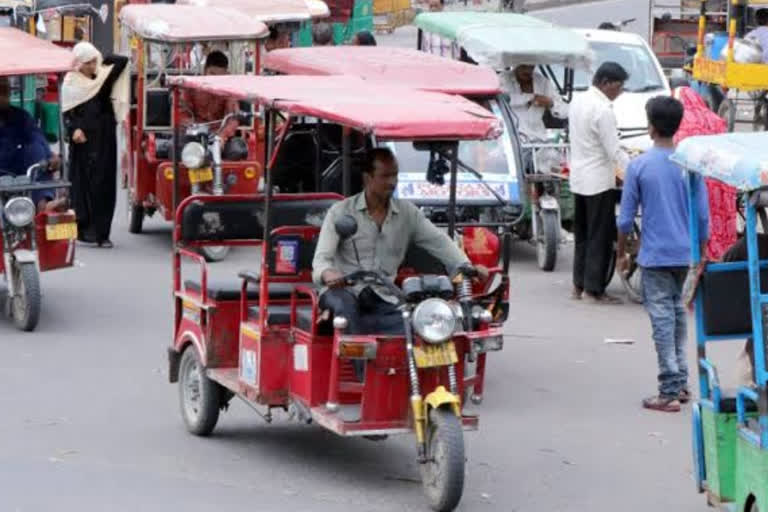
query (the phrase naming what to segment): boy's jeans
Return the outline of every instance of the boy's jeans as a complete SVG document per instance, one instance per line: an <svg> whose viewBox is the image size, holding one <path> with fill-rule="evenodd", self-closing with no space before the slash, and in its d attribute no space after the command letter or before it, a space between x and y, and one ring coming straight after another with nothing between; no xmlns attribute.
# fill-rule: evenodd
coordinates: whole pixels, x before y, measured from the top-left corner
<svg viewBox="0 0 768 512"><path fill-rule="evenodd" d="M659 384L659 394L662 398L677 399L681 390L687 387L688 370L685 347L687 334L685 310L681 299L683 286L688 268L680 267L643 267L641 275L644 303L650 318L657 353L659 370L658 378Z"/></svg>

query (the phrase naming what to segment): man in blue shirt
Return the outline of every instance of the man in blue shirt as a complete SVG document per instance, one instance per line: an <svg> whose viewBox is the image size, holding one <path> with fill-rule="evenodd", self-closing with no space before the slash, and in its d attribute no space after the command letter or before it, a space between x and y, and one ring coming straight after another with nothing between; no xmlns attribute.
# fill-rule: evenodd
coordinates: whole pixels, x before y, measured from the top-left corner
<svg viewBox="0 0 768 512"><path fill-rule="evenodd" d="M638 209L642 208L642 223L641 244L638 260L641 271L644 304L650 318L658 359L659 394L643 401L644 408L669 412L680 411L680 403L688 401L690 397L687 385L688 370L685 350L686 340L686 315L682 300L682 290L690 258L690 245L687 195L687 179L680 167L670 161L669 157L674 150L673 137L678 129L683 115L683 105L672 97L660 96L650 99L646 106L650 135L654 142L653 148L631 162L626 171L619 217L617 223L619 233L617 257L618 270L624 273L629 266L625 248L627 236L633 228L633 222ZM699 216L698 221L704 252L709 234L708 230L709 218L707 194L703 181L698 181Z"/></svg>

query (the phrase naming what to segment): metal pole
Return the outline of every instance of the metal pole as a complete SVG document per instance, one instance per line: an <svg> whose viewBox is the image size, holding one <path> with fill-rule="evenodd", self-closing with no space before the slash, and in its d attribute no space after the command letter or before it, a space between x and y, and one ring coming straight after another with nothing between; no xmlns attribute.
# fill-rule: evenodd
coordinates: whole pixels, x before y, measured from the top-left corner
<svg viewBox="0 0 768 512"><path fill-rule="evenodd" d="M452 155L451 162L451 170L448 211L448 235L453 239L455 234L456 226L456 191L457 183L458 161L458 141L451 150Z"/></svg>
<svg viewBox="0 0 768 512"><path fill-rule="evenodd" d="M63 81L63 75L58 73L57 77L58 105L59 109L58 124L59 138L58 136L59 152L62 169L61 176L64 181L69 181L69 162L68 147L64 144L65 132L65 128L63 120L62 101L61 93Z"/></svg>
<svg viewBox="0 0 768 512"><path fill-rule="evenodd" d="M179 194L177 189L178 187L179 161L178 157L180 153L180 138L178 118L179 108L178 87L173 87L171 92L172 96L172 113L173 135L172 150L173 172L172 195L172 205L174 214L178 205L178 198Z"/></svg>
<svg viewBox="0 0 768 512"><path fill-rule="evenodd" d="M342 190L344 197L350 197L351 181L351 129L345 126L342 129L342 179L343 183Z"/></svg>

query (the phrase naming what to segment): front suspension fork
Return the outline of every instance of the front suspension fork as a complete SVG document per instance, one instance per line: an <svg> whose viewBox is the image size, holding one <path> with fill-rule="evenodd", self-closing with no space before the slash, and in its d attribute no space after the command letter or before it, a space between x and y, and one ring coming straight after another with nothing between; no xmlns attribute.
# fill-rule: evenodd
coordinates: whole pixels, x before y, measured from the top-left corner
<svg viewBox="0 0 768 512"><path fill-rule="evenodd" d="M414 420L414 425L418 446L418 460L420 463L425 462L426 456L426 439L425 435L426 419L424 412L423 402L423 398L420 392L420 388L413 347L413 333L411 323L411 311L406 309L402 313L404 324L406 343L406 352L410 389L410 399Z"/></svg>

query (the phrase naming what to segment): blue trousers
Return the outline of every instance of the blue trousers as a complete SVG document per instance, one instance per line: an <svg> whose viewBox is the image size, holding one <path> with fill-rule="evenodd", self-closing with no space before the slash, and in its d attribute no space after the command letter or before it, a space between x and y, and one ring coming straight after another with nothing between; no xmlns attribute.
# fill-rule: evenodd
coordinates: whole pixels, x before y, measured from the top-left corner
<svg viewBox="0 0 768 512"><path fill-rule="evenodd" d="M644 304L650 318L658 361L658 372L659 395L665 398L677 398L681 390L687 387L688 369L685 349L687 336L686 315L682 300L682 290L686 275L687 269L679 267L643 267L641 276L642 282Z"/></svg>

